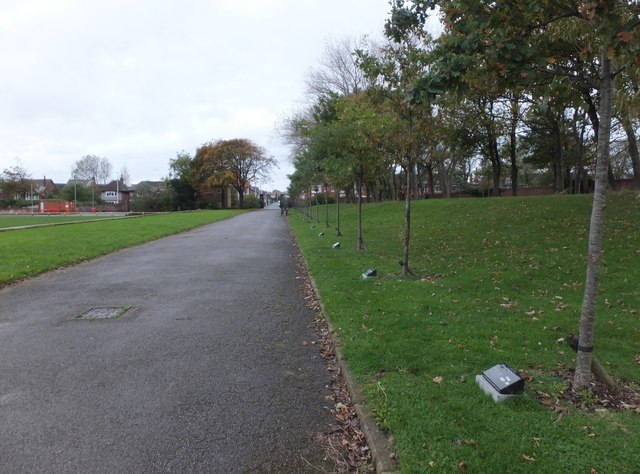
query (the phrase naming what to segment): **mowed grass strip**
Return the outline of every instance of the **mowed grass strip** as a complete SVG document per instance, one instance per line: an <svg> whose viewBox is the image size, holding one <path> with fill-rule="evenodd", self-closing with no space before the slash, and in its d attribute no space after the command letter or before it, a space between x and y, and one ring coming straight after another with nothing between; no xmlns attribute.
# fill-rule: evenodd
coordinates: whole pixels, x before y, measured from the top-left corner
<svg viewBox="0 0 640 474"><path fill-rule="evenodd" d="M41 227L0 232L0 286L40 274L49 270L62 267L162 237L185 231L196 227L232 217L247 211L237 210L218 210L212 211L182 212L123 219L86 222L80 225Z"/></svg>
<svg viewBox="0 0 640 474"><path fill-rule="evenodd" d="M92 215L36 215L0 215L0 229L5 228L35 225L41 225L74 222L83 222L89 220L95 220L99 219L112 218L112 216Z"/></svg>
<svg viewBox="0 0 640 474"><path fill-rule="evenodd" d="M545 197L414 201L412 208L412 236L410 266L418 278L400 279L404 206L394 202L364 205L363 212L365 251L356 251L356 207L341 206L342 238L330 228L326 230L321 209L319 222L291 213L289 219L316 282L328 317L338 334L345 359L362 386L378 423L392 435L402 472L541 472L640 472L640 413L636 410L615 411L604 409L590 412L565 403L560 397L568 385L557 373L575 367L575 354L561 339L570 332L577 332L584 286L591 196L553 196ZM602 276L595 335L595 354L611 375L639 390L640 374L640 199L637 194L621 194L608 197ZM497 405L476 386L475 375L502 361L531 377L522 396ZM371 266L378 271L379 278L363 280L360 275ZM342 244L338 250L331 247L337 240ZM335 208L331 205L330 214L333 223Z"/></svg>

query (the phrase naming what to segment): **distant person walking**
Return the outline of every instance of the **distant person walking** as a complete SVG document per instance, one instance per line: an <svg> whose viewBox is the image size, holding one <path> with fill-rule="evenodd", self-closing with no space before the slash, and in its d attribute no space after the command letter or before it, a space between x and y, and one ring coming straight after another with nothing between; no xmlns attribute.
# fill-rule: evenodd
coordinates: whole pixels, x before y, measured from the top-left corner
<svg viewBox="0 0 640 474"><path fill-rule="evenodd" d="M286 194L281 194L279 200L279 208L280 206L281 215L288 215L288 200Z"/></svg>

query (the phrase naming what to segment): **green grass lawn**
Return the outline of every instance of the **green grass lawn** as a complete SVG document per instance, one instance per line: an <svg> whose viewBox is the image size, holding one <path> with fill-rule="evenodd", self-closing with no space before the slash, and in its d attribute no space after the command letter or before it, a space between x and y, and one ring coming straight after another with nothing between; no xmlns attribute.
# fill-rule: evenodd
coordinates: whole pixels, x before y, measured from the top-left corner
<svg viewBox="0 0 640 474"><path fill-rule="evenodd" d="M343 356L366 393L367 402L380 424L392 436L402 472L458 472L462 461L467 472L488 473L587 473L640 472L640 413L636 410L584 410L561 400L567 384L557 373L574 367L575 355L561 339L570 332L577 332L583 291L591 196L553 196L545 197L414 201L410 266L418 279L400 279L404 204L394 202L365 205L363 212L365 251L356 251L355 206L340 206L343 237L337 238L334 231L292 212L289 219L319 290L324 308L341 341ZM635 193L609 196L604 245L604 258L595 337L595 354L612 376L640 389L640 200ZM502 361L530 376L523 396L497 405L476 386L475 375ZM379 278L362 280L361 273L371 267L377 268ZM331 247L336 240L342 242L339 250Z"/></svg>
<svg viewBox="0 0 640 474"><path fill-rule="evenodd" d="M113 216L103 216L98 214L92 215L36 215L0 215L0 228L4 228L34 225L43 225L56 223L81 222L88 220L94 220L99 219L110 218Z"/></svg>
<svg viewBox="0 0 640 474"><path fill-rule="evenodd" d="M79 225L40 227L0 232L0 287L41 273L109 253L113 251L190 229L234 216L247 211L235 210L218 210L162 214L135 218L91 221ZM46 216L45 221L52 218Z"/></svg>

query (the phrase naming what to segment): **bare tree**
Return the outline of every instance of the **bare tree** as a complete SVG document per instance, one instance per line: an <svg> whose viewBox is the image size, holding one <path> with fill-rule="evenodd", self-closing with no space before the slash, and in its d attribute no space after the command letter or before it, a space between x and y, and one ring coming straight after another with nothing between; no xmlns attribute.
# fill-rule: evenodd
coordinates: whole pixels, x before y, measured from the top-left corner
<svg viewBox="0 0 640 474"><path fill-rule="evenodd" d="M306 93L312 98L334 94L346 97L352 97L365 90L369 82L362 71L357 65L355 53L361 46L360 42L349 37L345 37L339 40L328 41L318 69L311 69L307 74L305 79Z"/></svg>
<svg viewBox="0 0 640 474"><path fill-rule="evenodd" d="M125 183L123 184L129 185L131 184L131 180L129 171L127 167L123 166L120 170L119 175L119 179L120 179Z"/></svg>
<svg viewBox="0 0 640 474"><path fill-rule="evenodd" d="M22 163L20 159L16 158L16 163L14 166L4 169L0 177L0 187L7 196L23 195L30 191L31 176Z"/></svg>
<svg viewBox="0 0 640 474"><path fill-rule="evenodd" d="M111 178L113 170L113 166L107 158L94 155L86 155L74 163L72 170L72 175L74 179L81 179L90 180L95 179L97 183L107 183Z"/></svg>

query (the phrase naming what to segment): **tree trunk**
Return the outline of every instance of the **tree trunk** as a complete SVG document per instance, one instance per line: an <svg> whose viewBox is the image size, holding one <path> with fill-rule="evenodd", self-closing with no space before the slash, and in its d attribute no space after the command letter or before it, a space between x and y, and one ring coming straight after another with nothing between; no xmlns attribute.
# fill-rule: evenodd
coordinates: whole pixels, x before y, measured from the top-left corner
<svg viewBox="0 0 640 474"><path fill-rule="evenodd" d="M490 152L492 168L493 188L493 193L494 197L500 196L500 187L501 165L499 154L497 139L491 135L490 142Z"/></svg>
<svg viewBox="0 0 640 474"><path fill-rule="evenodd" d="M442 157L438 163L439 171L440 183L442 190L443 197L447 199L450 198L450 183L449 178L443 158Z"/></svg>
<svg viewBox="0 0 640 474"><path fill-rule="evenodd" d="M592 373L596 378L600 382L608 386L616 386L615 382L599 362L596 357L592 355L591 362L591 369ZM578 338L573 334L569 334L565 339L566 341L573 350L577 352L578 344Z"/></svg>
<svg viewBox="0 0 640 474"><path fill-rule="evenodd" d="M335 195L336 193L336 229L335 227L336 232L336 236L342 236L340 228L340 189L336 187Z"/></svg>
<svg viewBox="0 0 640 474"><path fill-rule="evenodd" d="M601 125L601 118L598 117L597 109L595 104L589 93L585 93L587 94L583 94L583 98L585 98L588 105L588 109L587 113L591 121L595 139L599 146L600 141L599 137ZM607 157L607 182L609 186L613 189L615 187L615 183L613 179L613 172L611 166L609 162L609 157ZM606 133L610 136L610 130ZM605 66L601 65L601 70ZM600 106L602 110L602 103Z"/></svg>
<svg viewBox="0 0 640 474"><path fill-rule="evenodd" d="M628 152L630 156L632 164L634 180L634 187L636 190L640 190L640 158L637 141L633 127L633 126L628 116L626 116L622 122L628 141Z"/></svg>
<svg viewBox="0 0 640 474"><path fill-rule="evenodd" d="M433 167L430 162L426 167L428 178L428 191L430 195L434 195L434 180L433 171Z"/></svg>
<svg viewBox="0 0 640 474"><path fill-rule="evenodd" d="M403 241L402 277L406 277L412 273L409 267L409 255L410 233L410 224L411 220L410 216L411 212L411 197L409 192L407 192L405 198L405 221ZM407 190L411 189L411 174L412 164L405 169L406 183L406 188Z"/></svg>
<svg viewBox="0 0 640 474"><path fill-rule="evenodd" d="M584 141L585 125L582 123L579 131L577 122L578 114L577 109L573 121L573 130L574 140L576 141L577 157L575 183L573 193L576 194L588 193L588 176L584 168Z"/></svg>
<svg viewBox="0 0 640 474"><path fill-rule="evenodd" d="M362 164L360 167L360 173L358 179L358 186L357 193L358 191L357 214L357 250L364 250L364 244L362 232L362 201L363 203L362 194L363 178L364 172Z"/></svg>
<svg viewBox="0 0 640 474"><path fill-rule="evenodd" d="M559 122L554 119L553 126L553 179L553 184L554 192L558 193L564 190L562 163L562 141L560 126Z"/></svg>
<svg viewBox="0 0 640 474"><path fill-rule="evenodd" d="M390 168L391 175L392 191L393 200L397 200L399 199L398 192L398 187L397 180L396 169L395 165Z"/></svg>
<svg viewBox="0 0 640 474"><path fill-rule="evenodd" d="M597 146L597 157L595 183L589 234L588 256L585 287L580 320L578 348L573 386L574 390L578 391L588 388L591 380L591 363L593 348L596 307L601 266L601 254L607 187L607 177L609 165L609 153L613 88L612 71L612 62L608 55L608 48L604 46L601 61L600 106L600 123Z"/></svg>
<svg viewBox="0 0 640 474"><path fill-rule="evenodd" d="M518 100L514 98L511 101L511 119L509 151L510 155L512 196L517 196L518 186L518 176L517 153L517 128L519 108Z"/></svg>
<svg viewBox="0 0 640 474"><path fill-rule="evenodd" d="M325 203L325 227L328 228L330 227L329 222L329 204L328 202L329 192L328 190L329 186L326 182L324 185L325 189L324 195Z"/></svg>

